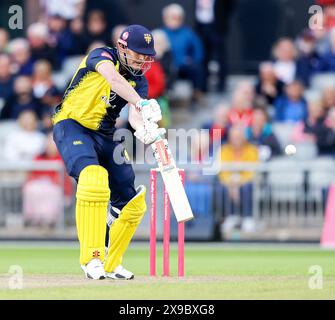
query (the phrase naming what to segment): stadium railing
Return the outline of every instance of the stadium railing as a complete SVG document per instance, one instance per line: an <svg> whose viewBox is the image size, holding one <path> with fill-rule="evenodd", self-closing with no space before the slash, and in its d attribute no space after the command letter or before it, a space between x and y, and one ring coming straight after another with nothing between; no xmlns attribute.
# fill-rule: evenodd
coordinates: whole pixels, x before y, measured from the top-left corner
<svg viewBox="0 0 335 320"><path fill-rule="evenodd" d="M239 217L249 213L257 225L255 232L247 234L239 233L239 237L253 238L271 236L277 239L288 237L290 231L302 239L315 239L320 235L323 223L326 200L329 187L335 179L335 160L330 158L319 158L309 161L298 161L291 157L275 159L266 163L255 164L251 163L222 163L214 167L195 165L179 166L186 169L186 191L189 197L196 219L188 224L186 232L190 239L212 239L214 231L218 224L224 222L227 215L233 212ZM64 166L58 162L41 161L37 163L31 162L22 162L10 163L0 161L0 238L2 232L9 234L20 236L19 230L25 229L23 219L22 192L29 173L33 171L56 171L62 178L64 174ZM252 171L253 175L246 198L241 191L234 201L228 188L223 188L216 173L221 170L236 173L243 171ZM65 233L75 237L74 206L65 206L65 196L62 200L62 209L55 229ZM149 165L134 165L136 176L136 185L141 184L149 185ZM136 238L143 239L148 237L149 229L149 215L146 215L136 234ZM159 208L163 206L162 191L163 186L161 180L158 184L158 215L163 213ZM162 231L162 226L158 225L158 237ZM228 239L237 234L224 235ZM44 190L40 189L40 195L42 199ZM64 179L61 184L64 191Z"/></svg>
<svg viewBox="0 0 335 320"><path fill-rule="evenodd" d="M59 176L59 185L62 195L64 195L64 185L65 169L62 163L58 161L40 161L36 162L32 161L28 161L10 162L2 160L0 163L0 227L4 227L16 229L16 228L24 225L23 212L23 191L25 184L29 181L31 172L37 172L40 174L44 172L48 173L53 172ZM61 229L65 229L65 195L59 198L61 202L59 205L60 211L58 217L57 227ZM39 191L41 199L45 196L44 191L46 191L42 189ZM45 208L46 215L48 208Z"/></svg>

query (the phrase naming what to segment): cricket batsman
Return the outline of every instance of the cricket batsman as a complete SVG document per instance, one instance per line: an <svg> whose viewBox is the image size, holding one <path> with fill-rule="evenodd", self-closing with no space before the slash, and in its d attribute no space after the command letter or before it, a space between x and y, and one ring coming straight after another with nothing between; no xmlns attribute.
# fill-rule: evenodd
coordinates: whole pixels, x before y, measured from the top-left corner
<svg viewBox="0 0 335 320"><path fill-rule="evenodd" d="M134 274L121 266L122 258L132 238L146 211L145 195L147 190L142 184L135 189L134 182L135 176L132 167L128 161L125 149L120 156L126 161L117 161L113 158L114 150L123 142L112 137L116 131L115 123L123 106L129 105L129 122L134 129L136 138L145 144L150 144L165 133L165 129L158 127L157 122L162 119L160 107L155 99L147 100L148 86L144 74L150 67L155 55L154 42L151 32L141 25L129 25L121 34L116 48L103 47L92 50L82 61L65 92L62 102L56 109L53 119L54 128L53 132L54 140L66 166L68 174L77 181L76 206L76 221L80 250L80 264L87 278L96 279L110 278L115 279L134 279ZM105 251L106 234L109 245Z"/></svg>

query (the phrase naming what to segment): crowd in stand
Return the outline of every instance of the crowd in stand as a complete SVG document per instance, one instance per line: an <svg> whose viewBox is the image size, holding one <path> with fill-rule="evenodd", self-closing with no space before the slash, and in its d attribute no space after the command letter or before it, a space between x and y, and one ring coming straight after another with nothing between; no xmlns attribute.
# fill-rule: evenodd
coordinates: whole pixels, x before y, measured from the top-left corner
<svg viewBox="0 0 335 320"><path fill-rule="evenodd" d="M0 125L11 122L16 124L13 131L7 134L2 149L1 158L12 161L48 159L48 150L52 150L53 141L49 138L52 130L51 118L55 108L61 102L62 96L73 74L68 74L66 62L75 57L78 63L91 49L102 46L115 46L117 38L128 22L122 15L120 7L114 1L97 3L87 0L40 0L36 21L27 26L23 37L11 38L8 30L0 27ZM203 63L206 54L202 42L196 32L184 24L185 12L181 5L172 4L163 8L161 28L153 30L153 34L157 53L156 60L146 75L149 85L148 97L157 99L162 107L163 118L162 125L168 128L171 124L168 93L176 79L185 79L191 83L194 93L192 98L196 100L206 91L205 70ZM203 7L203 1L199 1L197 8L199 27L210 29L214 18L213 7ZM127 127L127 114L121 114L117 125ZM113 14L107 14L109 6L113 6ZM60 73L62 82L55 80ZM219 41L220 35L216 33L215 41ZM212 43L212 52L217 51ZM61 159L52 156L53 160Z"/></svg>
<svg viewBox="0 0 335 320"><path fill-rule="evenodd" d="M204 123L203 129L208 129L208 139L204 139L196 152L200 162L208 156L221 155L221 161L234 162L255 162L266 161L283 154L283 148L275 128L276 124L290 124L292 128L290 139L293 144L306 143L315 145L319 155L335 156L335 87L325 86L318 96L307 100L305 92L313 89L312 80L315 75L335 72L335 1L326 1L323 11L323 29L305 29L294 39L284 37L275 41L269 60L260 63L257 82L240 81L230 94L231 98L217 106L211 121ZM95 47L107 45L113 47L125 24L112 25L105 11L91 6L92 2L82 0L40 1L41 15L37 21L28 26L25 37L10 39L7 29L0 29L0 121L17 121L18 130L10 135L4 146L2 157L12 160L39 159L53 143L48 136L52 129L51 117L55 107L61 102L63 92L70 80L62 87L55 83L53 74L65 72L64 64L70 57L82 57ZM171 123L168 93L177 79L187 79L192 85L194 102L208 91L209 62L215 60L219 67L216 91L222 93L225 86L225 59L224 40L228 30L228 23L233 1L210 1L196 0L196 25L194 29L185 25L185 11L180 4L171 4L162 9L162 27L153 31L157 55L152 67L146 74L149 84L149 98L157 98L162 108L164 127L169 127ZM250 200L252 175L245 173L239 175L222 172L217 176L223 187L223 192L233 199L240 199L242 192ZM127 126L126 115L122 113L117 125ZM212 148L218 140L221 147L218 151ZM252 229L251 224L246 222L246 229ZM250 216L250 212L245 209L244 216ZM213 134L215 128L220 134Z"/></svg>
<svg viewBox="0 0 335 320"><path fill-rule="evenodd" d="M38 120L36 130L46 134L52 130L51 117L55 108L61 101L62 95L72 76L67 75L66 82L60 84L55 81L55 73L66 74L65 63L70 57L82 57L95 47L102 46L115 46L117 38L125 26L121 24L111 26L109 18L102 9L92 7L92 1L79 0L75 1L46 1L40 0L41 13L38 20L28 26L24 37L11 39L9 33L6 29L0 29L0 121L12 120L17 121L23 111L32 111ZM185 14L184 9L179 4L172 4L165 7L162 12L162 27L153 31L157 55L151 69L146 74L149 84L149 98L156 98L162 107L163 115L163 125L168 128L171 124L168 93L176 79L187 79L193 86L193 96L195 100L206 91L205 70L203 62L206 53L199 36L189 27L184 24ZM126 126L126 115L122 115L119 122L119 126ZM207 8L202 8L199 0L198 16L206 12ZM213 7L209 18L213 19ZM202 27L208 27L203 20Z"/></svg>
<svg viewBox="0 0 335 320"><path fill-rule="evenodd" d="M197 151L199 160L203 161L209 158L218 159L219 163L228 162L258 163L271 160L276 157L285 155L285 146L282 142L281 135L289 136L285 142L294 144L298 150L300 145L310 145L315 153L302 155L304 160L309 160L316 156L327 156L333 158L335 154L335 128L334 124L335 110L335 83L324 81L321 89L313 87L313 77L335 73L335 1L319 1L323 8L323 29L305 29L294 39L287 37L281 38L274 43L269 61L260 63L256 82L250 82L242 81L238 83L231 94L231 98L217 106L211 122L204 123L203 129L209 129L208 137L203 137ZM252 218L252 183L254 176L251 172L241 171L221 171L218 177L220 184L220 192L225 204L223 214L225 218L222 228L223 232L228 232L241 225L243 231L256 231L256 226ZM221 130L221 134L213 134L214 130ZM219 147L215 148L215 143L219 140Z"/></svg>

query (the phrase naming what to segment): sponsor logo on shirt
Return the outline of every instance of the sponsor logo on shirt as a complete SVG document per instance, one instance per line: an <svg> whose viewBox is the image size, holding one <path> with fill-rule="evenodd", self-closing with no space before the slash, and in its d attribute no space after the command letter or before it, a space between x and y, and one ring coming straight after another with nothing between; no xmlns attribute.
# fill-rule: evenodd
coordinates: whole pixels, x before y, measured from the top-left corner
<svg viewBox="0 0 335 320"><path fill-rule="evenodd" d="M108 53L104 51L101 53L101 56L103 56L108 58L112 60L113 60L111 55Z"/></svg>

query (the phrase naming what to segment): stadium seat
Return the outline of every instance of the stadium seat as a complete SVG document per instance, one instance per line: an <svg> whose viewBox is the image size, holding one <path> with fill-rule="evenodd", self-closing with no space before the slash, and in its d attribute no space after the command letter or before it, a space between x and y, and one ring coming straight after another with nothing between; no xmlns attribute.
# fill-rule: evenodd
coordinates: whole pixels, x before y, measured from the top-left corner
<svg viewBox="0 0 335 320"><path fill-rule="evenodd" d="M335 161L333 158L329 157L318 157L320 158L314 160L309 173L309 183L321 187L328 187L335 179Z"/></svg>
<svg viewBox="0 0 335 320"><path fill-rule="evenodd" d="M73 57L66 58L63 63L61 71L57 72L53 72L52 77L53 80L56 86L60 91L64 90L70 81L77 69L79 65L82 58L82 56L71 56Z"/></svg>
<svg viewBox="0 0 335 320"><path fill-rule="evenodd" d="M257 76L249 75L230 75L232 76L228 76L226 82L226 87L228 92L232 92L241 81L249 81L254 84L255 84L257 80Z"/></svg>
<svg viewBox="0 0 335 320"><path fill-rule="evenodd" d="M301 143L295 144L297 150L295 155L294 156L297 160L301 160L305 161L313 159L317 157L318 152L317 147L315 143L307 142L303 142L305 143Z"/></svg>
<svg viewBox="0 0 335 320"><path fill-rule="evenodd" d="M169 92L168 94L170 99L173 100L187 100L187 101L191 99L193 90L191 82L186 80L178 80L174 82L172 88Z"/></svg>
<svg viewBox="0 0 335 320"><path fill-rule="evenodd" d="M314 75L311 79L311 86L310 86L313 90L317 90L319 91L327 87L331 86L335 86L335 73L321 73L323 74L318 74Z"/></svg>
<svg viewBox="0 0 335 320"><path fill-rule="evenodd" d="M307 210L313 210L313 206L315 208L315 212L310 218L310 225L315 225L322 224L324 219L324 215L327 201L329 188L331 184L335 182L335 160L331 158L326 157L322 157L313 161L313 162L308 173L308 179L306 199L308 199L309 207L308 205Z"/></svg>
<svg viewBox="0 0 335 320"><path fill-rule="evenodd" d="M66 77L63 72L59 71L61 72L53 72L52 75L52 79L54 83L58 90L63 91L65 87L66 87L68 83L68 79Z"/></svg>
<svg viewBox="0 0 335 320"><path fill-rule="evenodd" d="M6 139L9 134L14 131L18 129L18 125L16 121L1 121L0 124L0 159L2 158L3 152L3 147Z"/></svg>
<svg viewBox="0 0 335 320"><path fill-rule="evenodd" d="M67 81L68 81L72 78L76 71L83 57L84 56L79 55L77 56L72 56L65 59L62 66L62 73Z"/></svg>
<svg viewBox="0 0 335 320"><path fill-rule="evenodd" d="M293 202L297 200L303 192L304 177L304 173L300 168L300 171L296 161L292 158L284 157L280 157L273 160L268 163L268 171L269 169L267 180L268 186L270 189L271 194L271 198L276 201L288 201Z"/></svg>
<svg viewBox="0 0 335 320"><path fill-rule="evenodd" d="M321 94L319 90L311 89L305 89L304 94L304 98L308 101L312 101L319 100L321 98Z"/></svg>
<svg viewBox="0 0 335 320"><path fill-rule="evenodd" d="M277 138L283 150L284 150L286 145L290 143L291 138L295 124L293 123L282 123L277 122L273 123L273 131Z"/></svg>

